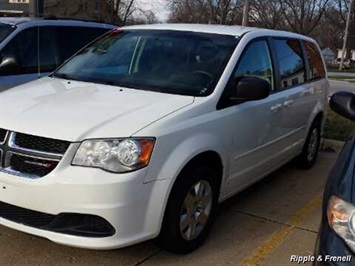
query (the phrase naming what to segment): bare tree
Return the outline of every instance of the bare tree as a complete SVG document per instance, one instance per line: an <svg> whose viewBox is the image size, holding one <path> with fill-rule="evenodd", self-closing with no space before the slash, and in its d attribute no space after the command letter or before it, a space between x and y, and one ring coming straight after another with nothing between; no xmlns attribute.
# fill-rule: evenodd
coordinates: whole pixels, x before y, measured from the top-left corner
<svg viewBox="0 0 355 266"><path fill-rule="evenodd" d="M130 24L152 24L159 23L159 21L154 12L150 10L148 11L142 9L138 9L135 13L135 15L127 22Z"/></svg>
<svg viewBox="0 0 355 266"><path fill-rule="evenodd" d="M105 0L103 4L104 8L104 12L107 17L108 15L107 20L108 18L109 22L117 24L122 26L127 24L128 20L131 18L133 14L137 9L135 5L135 0Z"/></svg>
<svg viewBox="0 0 355 266"><path fill-rule="evenodd" d="M346 21L346 17L348 13L348 9L350 0L330 0L329 6L320 22L320 26L316 30L311 33L312 37L316 38L323 47L330 47L334 51L341 48L344 36L344 32ZM352 21L349 26L349 31L348 48L355 49L355 6L353 6L353 9L351 21ZM347 56L349 56L351 52L347 52Z"/></svg>
<svg viewBox="0 0 355 266"><path fill-rule="evenodd" d="M168 21L173 22L203 23L218 24L236 24L241 21L242 7L242 0L169 0L170 17Z"/></svg>
<svg viewBox="0 0 355 266"><path fill-rule="evenodd" d="M106 22L117 24L122 26L130 22L134 19L132 14L138 9L135 0L99 0L95 1L81 0L74 0L70 1L64 0L45 0L45 10L48 15L53 15L62 17L75 18L85 18L102 20Z"/></svg>
<svg viewBox="0 0 355 266"><path fill-rule="evenodd" d="M256 26L273 29L287 29L287 25L285 25L284 14L279 0L267 0L269 1L261 0L253 0L251 8L251 14L252 23Z"/></svg>
<svg viewBox="0 0 355 266"><path fill-rule="evenodd" d="M199 0L194 1L186 0L171 0L169 3L170 14L169 19L170 22L174 22L197 23L208 23L209 21L208 12L208 8L205 1Z"/></svg>
<svg viewBox="0 0 355 266"><path fill-rule="evenodd" d="M304 34L310 34L318 25L327 9L328 9L330 0L279 0L280 5L286 22L292 30L292 31Z"/></svg>

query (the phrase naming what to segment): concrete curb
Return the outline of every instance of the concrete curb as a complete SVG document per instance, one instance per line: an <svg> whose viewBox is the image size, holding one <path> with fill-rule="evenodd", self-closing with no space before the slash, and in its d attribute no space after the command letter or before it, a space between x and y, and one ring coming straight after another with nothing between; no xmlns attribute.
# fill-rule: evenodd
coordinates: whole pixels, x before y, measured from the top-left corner
<svg viewBox="0 0 355 266"><path fill-rule="evenodd" d="M340 152L344 146L346 142L340 141L329 139L322 138L321 143L321 150L325 151L329 150L329 148L335 151L336 152Z"/></svg>

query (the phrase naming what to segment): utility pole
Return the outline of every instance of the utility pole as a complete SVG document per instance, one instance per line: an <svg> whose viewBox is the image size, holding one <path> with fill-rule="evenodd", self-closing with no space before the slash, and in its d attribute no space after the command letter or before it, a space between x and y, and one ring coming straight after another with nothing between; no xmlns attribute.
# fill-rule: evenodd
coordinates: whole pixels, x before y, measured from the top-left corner
<svg viewBox="0 0 355 266"><path fill-rule="evenodd" d="M343 42L343 46L341 54L341 60L339 68L340 71L342 71L344 63L345 51L346 51L348 35L349 33L349 26L351 18L353 4L353 0L350 0L349 7L349 11L347 17L346 25L345 29L345 33Z"/></svg>
<svg viewBox="0 0 355 266"><path fill-rule="evenodd" d="M245 0L244 4L243 15L242 26L248 26L249 17L250 5L250 0Z"/></svg>
<svg viewBox="0 0 355 266"><path fill-rule="evenodd" d="M32 17L38 17L42 15L43 15L44 11L44 0L30 0L29 5L29 16Z"/></svg>

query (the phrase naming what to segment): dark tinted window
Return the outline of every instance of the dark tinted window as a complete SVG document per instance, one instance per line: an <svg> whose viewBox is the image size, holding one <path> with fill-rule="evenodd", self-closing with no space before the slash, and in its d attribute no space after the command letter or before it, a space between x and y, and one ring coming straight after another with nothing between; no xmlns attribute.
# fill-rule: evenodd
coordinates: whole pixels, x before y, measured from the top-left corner
<svg viewBox="0 0 355 266"><path fill-rule="evenodd" d="M292 39L275 39L274 41L275 49L280 69L281 83L281 88L284 88L304 83L306 79L305 67L304 65L302 49L299 41Z"/></svg>
<svg viewBox="0 0 355 266"><path fill-rule="evenodd" d="M37 65L38 57L38 47L37 28L30 28L24 30L15 36L6 46L1 52L1 56L0 60L2 61L13 62L7 67L3 67L0 71L0 75L22 74L29 73L36 73L38 69L38 63Z"/></svg>
<svg viewBox="0 0 355 266"><path fill-rule="evenodd" d="M59 52L61 48L58 46L56 32L54 27L40 27L39 34L39 57L40 71L44 73L45 72L51 72L55 70L60 64L61 60Z"/></svg>
<svg viewBox="0 0 355 266"><path fill-rule="evenodd" d="M86 45L88 44L108 31L109 29L100 28L70 27L56 27L57 36L58 40L58 47L60 47L60 57L62 61L65 61Z"/></svg>
<svg viewBox="0 0 355 266"><path fill-rule="evenodd" d="M317 47L314 43L306 42L304 42L305 44L308 59L310 67L310 80L312 80L325 77L325 70L322 58Z"/></svg>
<svg viewBox="0 0 355 266"><path fill-rule="evenodd" d="M10 58L15 60L16 64L4 68L0 70L0 75L11 75L35 73L39 70L43 73L53 71L67 59L80 49L109 30L108 29L98 28L72 27L63 27L43 26L38 28L33 28L27 29L19 33L1 52L0 56L0 61L7 60ZM38 62L40 66L40 70L38 67ZM1 35L1 27L0 29L0 37Z"/></svg>
<svg viewBox="0 0 355 266"><path fill-rule="evenodd" d="M12 32L15 28L16 27L5 24L0 23L0 43Z"/></svg>
<svg viewBox="0 0 355 266"><path fill-rule="evenodd" d="M235 75L235 77L246 76L253 76L261 78L266 80L270 83L270 87L273 88L273 73L272 62L269 51L267 43L264 39L259 41L255 41L246 48L238 65Z"/></svg>

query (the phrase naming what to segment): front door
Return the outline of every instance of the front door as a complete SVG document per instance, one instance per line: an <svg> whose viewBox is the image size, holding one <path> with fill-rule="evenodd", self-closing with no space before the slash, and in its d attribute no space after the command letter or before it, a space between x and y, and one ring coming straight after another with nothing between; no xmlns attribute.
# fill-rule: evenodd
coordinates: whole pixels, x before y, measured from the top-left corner
<svg viewBox="0 0 355 266"><path fill-rule="evenodd" d="M281 141L284 133L280 123L282 118L283 106L285 99L285 94L276 92L274 69L268 41L262 38L254 40L247 45L238 63L233 77L237 80L244 76L255 76L267 80L270 84L271 90L271 95L266 99L239 104L225 109L227 110L233 118L229 121L234 121L230 128L233 130L233 139L232 150L230 154L230 178L228 182L228 193L231 194L241 189L272 169L278 164L280 152L285 149Z"/></svg>

